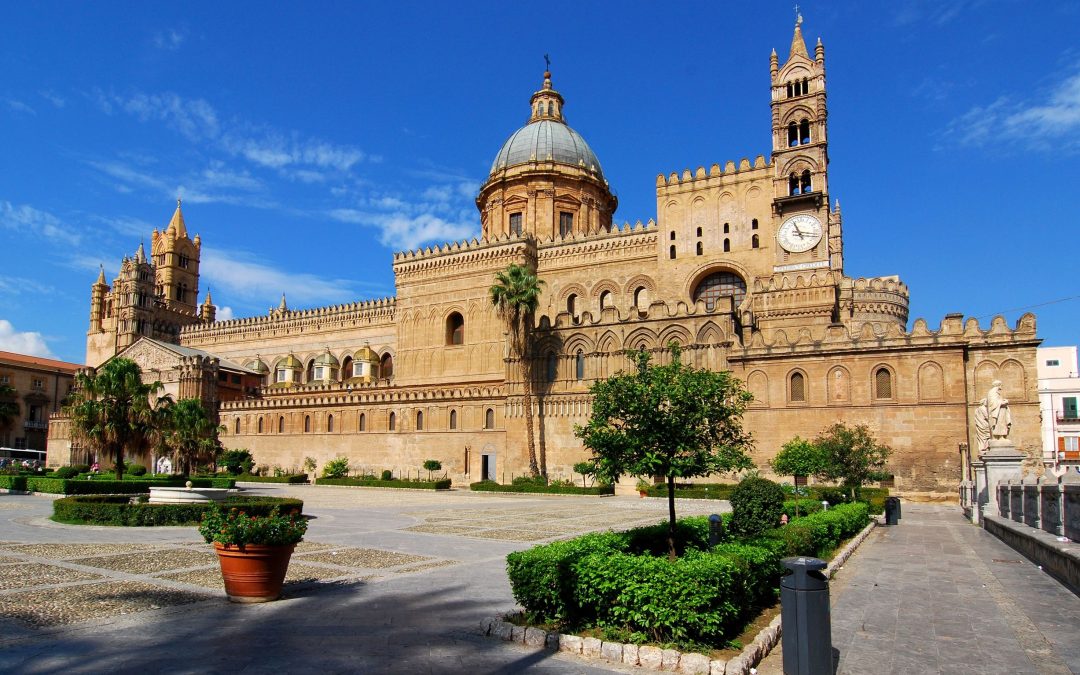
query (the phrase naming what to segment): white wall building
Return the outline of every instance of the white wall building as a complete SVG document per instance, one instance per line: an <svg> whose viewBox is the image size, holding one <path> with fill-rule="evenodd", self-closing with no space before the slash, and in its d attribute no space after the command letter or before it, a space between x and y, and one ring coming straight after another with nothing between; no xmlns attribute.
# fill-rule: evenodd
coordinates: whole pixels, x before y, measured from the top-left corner
<svg viewBox="0 0 1080 675"><path fill-rule="evenodd" d="M1077 406L1080 401L1080 373L1078 369L1077 346L1043 347L1037 349L1037 371L1041 418L1043 457L1046 466L1056 466L1060 464L1080 465L1080 411Z"/></svg>

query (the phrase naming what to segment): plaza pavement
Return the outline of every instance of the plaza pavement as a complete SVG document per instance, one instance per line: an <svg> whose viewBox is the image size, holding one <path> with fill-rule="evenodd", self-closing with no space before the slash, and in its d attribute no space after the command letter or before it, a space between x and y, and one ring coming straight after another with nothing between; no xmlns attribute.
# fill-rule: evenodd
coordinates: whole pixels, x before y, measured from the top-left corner
<svg viewBox="0 0 1080 675"><path fill-rule="evenodd" d="M307 538L294 555L284 600L246 607L225 602L213 554L193 528L118 528L66 526L50 522L51 497L0 494L0 673L84 672L248 673L309 671L375 673L643 672L520 647L478 635L479 620L515 607L504 570L507 552L585 531L657 522L665 517L666 502L658 499L526 496L297 486L262 488L259 493L301 496L312 519ZM963 520L955 507L905 504L900 526L876 529L832 582L833 640L842 673L1080 673L1080 643L1074 637L1080 621L1080 599L999 541ZM680 514L709 513L718 503L680 500ZM758 668L761 675L782 672L779 648Z"/></svg>

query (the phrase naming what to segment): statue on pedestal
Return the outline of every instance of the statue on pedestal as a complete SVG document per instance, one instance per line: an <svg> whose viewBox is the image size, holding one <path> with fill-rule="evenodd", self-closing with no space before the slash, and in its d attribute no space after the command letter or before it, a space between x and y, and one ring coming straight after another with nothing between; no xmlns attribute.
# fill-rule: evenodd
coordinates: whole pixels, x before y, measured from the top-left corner
<svg viewBox="0 0 1080 675"><path fill-rule="evenodd" d="M992 439L1004 439L1008 437L1011 427L1011 415L1008 399L1003 396L1001 380L994 380L986 398L986 403Z"/></svg>
<svg viewBox="0 0 1080 675"><path fill-rule="evenodd" d="M974 414L975 433L977 445L977 452L980 456L988 450L991 436L991 428L986 398L982 398L975 409Z"/></svg>

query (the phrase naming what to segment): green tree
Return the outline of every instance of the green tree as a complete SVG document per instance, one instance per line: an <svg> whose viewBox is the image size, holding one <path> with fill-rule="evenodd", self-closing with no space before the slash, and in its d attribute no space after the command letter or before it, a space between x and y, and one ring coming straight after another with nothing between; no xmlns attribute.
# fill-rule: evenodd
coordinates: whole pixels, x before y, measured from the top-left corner
<svg viewBox="0 0 1080 675"><path fill-rule="evenodd" d="M440 461L432 459L428 459L423 464L423 468L428 471L428 477L429 483L431 480L432 472L441 470L442 466Z"/></svg>
<svg viewBox="0 0 1080 675"><path fill-rule="evenodd" d="M583 489L586 488L586 478L595 475L596 469L595 465L591 462L585 461L583 462L576 463L572 466L573 471L582 475L583 485Z"/></svg>
<svg viewBox="0 0 1080 675"><path fill-rule="evenodd" d="M20 410L17 398L17 391L9 385L4 384L0 384L0 431L5 431L9 430L14 420L18 417Z"/></svg>
<svg viewBox="0 0 1080 675"><path fill-rule="evenodd" d="M114 358L95 371L79 372L75 378L75 387L66 410L70 417L73 437L88 444L103 456L112 458L115 465L116 478L122 481L125 453L138 451L148 447L161 430L161 412L171 401L168 396L159 396L162 388L161 382L143 383L141 369L135 362L125 358Z"/></svg>
<svg viewBox="0 0 1080 675"><path fill-rule="evenodd" d="M575 426L575 433L592 452L598 479L611 481L625 472L637 477L664 476L668 487L669 524L668 539L670 557L676 557L675 480L753 467L747 452L752 448L751 436L743 429L741 417L752 397L730 373L697 369L682 363L678 344L671 343L671 363L659 366L650 364L650 355L643 351L629 353L636 366L636 372L619 374L597 382L591 388L593 399L591 418L586 426Z"/></svg>
<svg viewBox="0 0 1080 675"><path fill-rule="evenodd" d="M804 477L817 475L823 471L826 464L824 454L819 447L810 441L796 436L783 445L772 462L773 471L780 475L790 475L794 477ZM798 490L796 490L795 509L796 516L799 516L799 497Z"/></svg>
<svg viewBox="0 0 1080 675"><path fill-rule="evenodd" d="M178 464L184 474L191 475L198 465L212 463L220 449L218 435L220 428L213 420L198 398L180 399L169 408L166 424L165 443L172 451Z"/></svg>
<svg viewBox="0 0 1080 675"><path fill-rule="evenodd" d="M886 478L888 474L884 470L886 462L892 452L891 448L877 441L867 426L859 424L850 429L843 423L838 422L827 428L814 442L823 455L824 467L816 474L824 479L840 481L843 486L849 490L852 501L856 499L856 491L865 483Z"/></svg>
<svg viewBox="0 0 1080 675"><path fill-rule="evenodd" d="M542 449L539 465L534 441L532 403L532 384L530 362L528 355L529 340L534 314L538 306L544 282L525 265L511 264L507 269L496 274L494 283L489 290L490 300L505 323L510 337L511 356L518 361L522 381L530 472L533 476L546 475L546 454Z"/></svg>

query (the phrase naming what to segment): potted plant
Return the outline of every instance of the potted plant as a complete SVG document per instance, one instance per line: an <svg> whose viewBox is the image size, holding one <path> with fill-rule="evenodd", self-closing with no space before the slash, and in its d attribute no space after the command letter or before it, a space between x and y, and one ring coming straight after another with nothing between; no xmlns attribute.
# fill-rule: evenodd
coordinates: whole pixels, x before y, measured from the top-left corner
<svg viewBox="0 0 1080 675"><path fill-rule="evenodd" d="M647 496L649 491L653 486L652 482L648 481L644 478L639 478L636 485L640 497L643 498Z"/></svg>
<svg viewBox="0 0 1080 675"><path fill-rule="evenodd" d="M290 558L296 544L302 540L308 524L297 511L282 516L276 507L268 516L251 516L235 508L225 511L215 505L203 518L198 530L207 543L212 543L218 555L227 597L234 602L248 603L273 601L280 597Z"/></svg>

